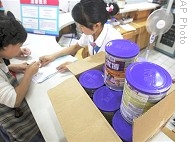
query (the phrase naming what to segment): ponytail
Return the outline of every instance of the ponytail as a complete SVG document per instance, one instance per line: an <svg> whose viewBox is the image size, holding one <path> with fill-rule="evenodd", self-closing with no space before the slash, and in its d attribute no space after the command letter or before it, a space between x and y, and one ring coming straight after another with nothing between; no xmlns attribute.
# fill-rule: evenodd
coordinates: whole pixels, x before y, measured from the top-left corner
<svg viewBox="0 0 190 142"><path fill-rule="evenodd" d="M110 16L111 17L115 15L119 12L119 6L115 3L107 3L107 5L106 9L108 13Z"/></svg>

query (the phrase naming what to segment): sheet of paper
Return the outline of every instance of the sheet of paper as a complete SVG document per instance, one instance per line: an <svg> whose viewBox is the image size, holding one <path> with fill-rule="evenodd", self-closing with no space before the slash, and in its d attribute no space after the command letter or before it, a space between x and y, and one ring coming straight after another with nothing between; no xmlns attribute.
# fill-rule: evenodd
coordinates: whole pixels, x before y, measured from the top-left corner
<svg viewBox="0 0 190 142"><path fill-rule="evenodd" d="M40 68L38 72L39 73L37 73L33 76L32 81L36 83L41 83L48 79L52 77L56 74L58 73L57 69L55 68L62 64L69 61L69 62L73 62L77 60L76 58L70 55L65 55L67 56L60 57L55 60L44 67Z"/></svg>
<svg viewBox="0 0 190 142"><path fill-rule="evenodd" d="M137 29L132 26L128 24L124 24L126 25L119 25L120 27L127 31L133 31Z"/></svg>

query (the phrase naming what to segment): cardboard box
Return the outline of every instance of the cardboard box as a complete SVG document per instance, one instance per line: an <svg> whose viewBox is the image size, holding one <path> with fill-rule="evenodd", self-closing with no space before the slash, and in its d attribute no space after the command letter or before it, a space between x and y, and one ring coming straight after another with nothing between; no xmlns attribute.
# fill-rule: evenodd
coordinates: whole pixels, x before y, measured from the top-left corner
<svg viewBox="0 0 190 142"><path fill-rule="evenodd" d="M50 99L67 140L70 142L116 142L121 141L121 140L93 102L80 84L77 79L81 73L89 69L101 69L101 68L105 61L105 52L100 53L78 61L69 65L68 64L68 68L75 76L72 77L66 80L54 88L50 89L48 93ZM158 103L148 110L148 111L138 118L134 120L133 125L133 142L142 142L147 140L155 134L160 131L169 119L174 113L175 107L175 86L170 89L167 96Z"/></svg>
<svg viewBox="0 0 190 142"><path fill-rule="evenodd" d="M175 132L171 130L165 126L162 130L163 133L164 131L164 135L165 134L171 139L174 141L175 141Z"/></svg>

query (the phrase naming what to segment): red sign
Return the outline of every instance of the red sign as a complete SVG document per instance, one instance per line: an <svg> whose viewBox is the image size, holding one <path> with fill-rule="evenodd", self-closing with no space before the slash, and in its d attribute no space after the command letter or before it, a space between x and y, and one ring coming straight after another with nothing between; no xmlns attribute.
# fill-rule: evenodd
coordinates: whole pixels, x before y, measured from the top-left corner
<svg viewBox="0 0 190 142"><path fill-rule="evenodd" d="M41 5L55 5L55 6L59 5L59 4L58 0L20 0L20 3L23 4L28 4Z"/></svg>

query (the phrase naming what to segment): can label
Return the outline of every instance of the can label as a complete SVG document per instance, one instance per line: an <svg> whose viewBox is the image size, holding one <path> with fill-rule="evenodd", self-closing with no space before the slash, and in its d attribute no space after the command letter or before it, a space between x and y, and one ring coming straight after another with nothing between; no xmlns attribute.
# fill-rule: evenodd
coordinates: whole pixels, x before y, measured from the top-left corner
<svg viewBox="0 0 190 142"><path fill-rule="evenodd" d="M164 97L165 97L166 93L162 93L155 95L146 94L139 91L138 91L131 86L129 84L126 79L125 82L123 92L121 105L120 107L122 115L127 122L132 123L133 119L137 118L139 116L145 112L153 106L158 102Z"/></svg>
<svg viewBox="0 0 190 142"><path fill-rule="evenodd" d="M110 88L114 90L118 90L119 91L123 90L123 88L125 80L125 73L127 66L128 66L135 61L135 57L133 58L129 58L125 59L112 56L106 53L105 69L104 76L104 81L106 85Z"/></svg>

